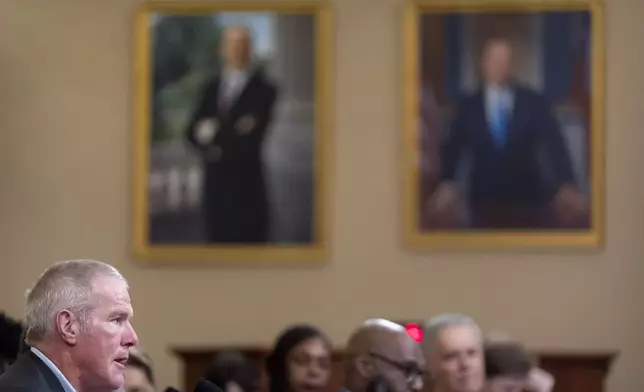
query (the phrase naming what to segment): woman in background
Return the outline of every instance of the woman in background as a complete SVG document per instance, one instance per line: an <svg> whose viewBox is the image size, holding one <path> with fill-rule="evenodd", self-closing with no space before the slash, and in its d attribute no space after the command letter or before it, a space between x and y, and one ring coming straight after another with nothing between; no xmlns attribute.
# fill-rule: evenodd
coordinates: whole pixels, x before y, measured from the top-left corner
<svg viewBox="0 0 644 392"><path fill-rule="evenodd" d="M307 325L295 325L286 329L278 336L273 350L266 361L266 369L269 380L269 392L325 392L329 383L332 369L331 354L331 345L329 339L317 328Z"/></svg>

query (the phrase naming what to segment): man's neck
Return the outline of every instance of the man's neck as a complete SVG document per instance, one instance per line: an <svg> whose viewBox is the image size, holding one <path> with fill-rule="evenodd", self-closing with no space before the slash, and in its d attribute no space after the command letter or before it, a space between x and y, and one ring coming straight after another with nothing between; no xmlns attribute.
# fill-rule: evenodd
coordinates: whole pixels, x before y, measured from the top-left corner
<svg viewBox="0 0 644 392"><path fill-rule="evenodd" d="M510 87L509 86L507 83L487 83L485 84L486 88L488 88L498 90L504 90Z"/></svg>
<svg viewBox="0 0 644 392"><path fill-rule="evenodd" d="M77 392L81 392L83 391L80 380L80 372L78 368L74 363L69 352L64 348L58 348L53 345L41 344L36 344L32 346L46 356L56 367L58 369Z"/></svg>

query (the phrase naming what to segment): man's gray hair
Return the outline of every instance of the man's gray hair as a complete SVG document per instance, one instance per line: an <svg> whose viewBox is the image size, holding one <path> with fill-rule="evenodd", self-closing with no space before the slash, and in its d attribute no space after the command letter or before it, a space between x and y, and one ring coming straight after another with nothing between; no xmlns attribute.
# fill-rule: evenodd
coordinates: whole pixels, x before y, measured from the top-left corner
<svg viewBox="0 0 644 392"><path fill-rule="evenodd" d="M441 314L427 320L424 325L423 342L422 340L423 351L427 354L433 351L436 341L443 330L449 327L456 326L467 326L472 328L481 344L483 344L483 334L478 324L471 317L461 314L452 313L454 314Z"/></svg>
<svg viewBox="0 0 644 392"><path fill-rule="evenodd" d="M54 328L56 315L63 310L68 310L80 318L82 323L86 322L95 304L95 299L92 295L92 282L99 277L111 277L122 280L127 286L127 282L117 269L110 265L96 260L81 259L58 262L43 272L31 289L27 291L25 319L27 331L25 342L30 345L43 340Z"/></svg>

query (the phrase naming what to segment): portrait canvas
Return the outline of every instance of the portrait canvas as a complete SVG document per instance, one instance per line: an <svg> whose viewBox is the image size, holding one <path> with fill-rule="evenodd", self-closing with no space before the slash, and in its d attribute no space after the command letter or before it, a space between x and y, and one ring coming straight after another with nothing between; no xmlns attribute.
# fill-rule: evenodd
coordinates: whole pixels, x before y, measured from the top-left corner
<svg viewBox="0 0 644 392"><path fill-rule="evenodd" d="M601 85L598 37L599 12L581 2L550 8L545 1L540 9L526 9L507 3L488 8L428 9L419 8L415 16L414 32L416 53L408 58L416 63L409 98L407 133L405 148L414 149L407 155L417 158L407 173L407 233L414 243L463 245L472 244L489 246L598 245L601 221L602 142L601 137Z"/></svg>
<svg viewBox="0 0 644 392"><path fill-rule="evenodd" d="M139 200L134 212L137 253L147 257L215 260L242 257L250 260L265 259L275 250L280 254L275 259L288 258L289 251L298 258L308 259L307 250L319 253L323 240L322 218L324 177L324 95L321 74L325 55L320 42L324 22L321 9L294 6L271 8L270 4L239 7L192 5L186 3L170 4L147 5L138 17L138 32L146 38L139 40L139 56L148 56L137 66L140 82L138 111L144 118L135 128L137 141L135 195Z"/></svg>

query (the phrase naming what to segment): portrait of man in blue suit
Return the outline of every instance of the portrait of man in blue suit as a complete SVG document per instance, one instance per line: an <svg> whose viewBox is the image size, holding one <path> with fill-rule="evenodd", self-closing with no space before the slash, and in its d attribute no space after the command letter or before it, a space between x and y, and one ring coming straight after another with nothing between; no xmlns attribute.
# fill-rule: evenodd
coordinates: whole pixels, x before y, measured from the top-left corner
<svg viewBox="0 0 644 392"><path fill-rule="evenodd" d="M440 149L434 189L421 202L421 211L434 228L452 228L510 230L576 228L588 226L588 201L579 184L580 180L571 153L571 145L563 128L556 108L547 95L535 87L515 77L516 43L505 35L490 36L481 42L478 82L475 87L464 93L453 104L448 126L441 134Z"/></svg>

